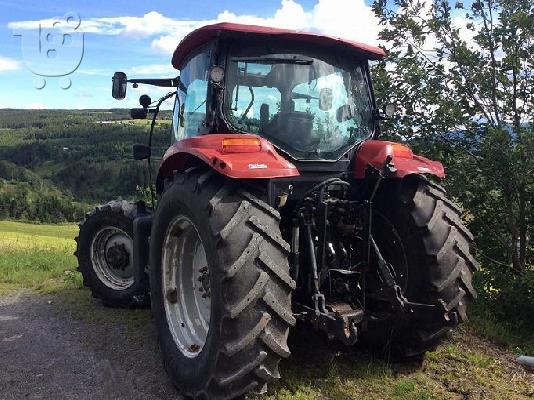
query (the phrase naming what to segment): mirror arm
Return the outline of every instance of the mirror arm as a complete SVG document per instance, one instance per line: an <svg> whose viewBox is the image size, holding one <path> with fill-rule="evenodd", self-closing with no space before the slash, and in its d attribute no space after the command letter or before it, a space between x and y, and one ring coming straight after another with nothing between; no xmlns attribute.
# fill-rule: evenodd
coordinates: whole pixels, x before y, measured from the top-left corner
<svg viewBox="0 0 534 400"><path fill-rule="evenodd" d="M146 84L161 87L177 87L184 92L187 92L185 85L184 86L179 77L176 78L168 79L167 78L163 79L154 79L150 78L146 79L128 79L127 82L135 84Z"/></svg>
<svg viewBox="0 0 534 400"><path fill-rule="evenodd" d="M176 79L152 79L148 78L150 79L128 79L127 82L137 84L147 84L155 86L164 87L176 87L178 86L177 81Z"/></svg>

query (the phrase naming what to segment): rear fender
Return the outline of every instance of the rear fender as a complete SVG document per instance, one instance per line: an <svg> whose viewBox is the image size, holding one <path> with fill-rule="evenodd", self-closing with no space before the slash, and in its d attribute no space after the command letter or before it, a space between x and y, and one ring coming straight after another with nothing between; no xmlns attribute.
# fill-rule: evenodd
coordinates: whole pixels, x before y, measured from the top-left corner
<svg viewBox="0 0 534 400"><path fill-rule="evenodd" d="M428 174L443 178L445 177L444 167L441 162L431 160L422 156L415 155L410 148L401 144L387 141L369 140L362 143L356 154L353 170L355 178L362 179L366 177L366 171L370 166L382 171L387 157L390 156L392 164L395 166L396 170L392 177L402 178L411 174Z"/></svg>
<svg viewBox="0 0 534 400"><path fill-rule="evenodd" d="M227 177L238 179L263 179L298 176L299 172L293 164L280 156L269 141L256 135L246 134L230 134L208 134L181 140L173 144L164 155L160 166L156 183L158 193L162 189L164 180L176 171L181 172L193 166L205 164Z"/></svg>

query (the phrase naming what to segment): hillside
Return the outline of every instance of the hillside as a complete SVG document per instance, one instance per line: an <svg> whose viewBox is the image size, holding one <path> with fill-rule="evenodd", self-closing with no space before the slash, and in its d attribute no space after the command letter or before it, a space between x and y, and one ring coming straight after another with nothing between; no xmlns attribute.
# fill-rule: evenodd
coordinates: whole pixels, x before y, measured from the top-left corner
<svg viewBox="0 0 534 400"><path fill-rule="evenodd" d="M148 184L145 165L132 159L131 148L135 142L146 142L150 121L133 121L129 119L128 110L0 110L0 218L26 219L47 222L76 221L91 204L104 202L114 198L131 198L136 196L136 187ZM154 148L155 162L169 144L170 138L170 112L162 112L154 133Z"/></svg>

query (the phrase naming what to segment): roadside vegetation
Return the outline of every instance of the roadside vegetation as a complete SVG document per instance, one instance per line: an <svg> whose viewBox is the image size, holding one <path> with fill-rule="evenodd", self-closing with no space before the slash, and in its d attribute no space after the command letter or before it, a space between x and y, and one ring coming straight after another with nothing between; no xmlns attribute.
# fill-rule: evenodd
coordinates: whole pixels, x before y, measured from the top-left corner
<svg viewBox="0 0 534 400"><path fill-rule="evenodd" d="M76 271L76 259L73 255L75 244L73 239L77 232L77 225L46 225L32 224L9 221L0 221L0 295L21 289L31 289L43 292L51 292L73 288L81 288L81 276Z"/></svg>
<svg viewBox="0 0 534 400"><path fill-rule="evenodd" d="M479 297L473 311L481 333L501 341L502 335L520 342L521 332L534 333L534 262L534 156L534 57L534 3L514 0L475 0L466 2L441 0L431 2L394 0L390 2L376 0L373 8L381 23L380 39L385 43L387 58L374 66L375 87L380 104L393 103L399 108L396 117L382 124L386 134L395 141L407 142L418 153L443 162L447 176L443 183L449 194L465 211L463 219L475 236L474 253L480 263L480 269L474 278Z"/></svg>

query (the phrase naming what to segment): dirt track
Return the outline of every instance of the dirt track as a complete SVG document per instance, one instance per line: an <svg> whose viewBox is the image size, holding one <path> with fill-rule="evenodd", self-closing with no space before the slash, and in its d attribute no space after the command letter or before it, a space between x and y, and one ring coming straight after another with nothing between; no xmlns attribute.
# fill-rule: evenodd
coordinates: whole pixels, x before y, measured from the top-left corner
<svg viewBox="0 0 534 400"><path fill-rule="evenodd" d="M0 399L175 399L180 398L164 373L155 340L133 341L124 335L121 327L114 324L90 323L73 319L68 311L64 310L62 302L55 296L38 296L23 291L18 294L0 298ZM139 310L144 314L149 314L148 310ZM146 330L152 330L149 323ZM154 332L144 332L150 336Z"/></svg>

